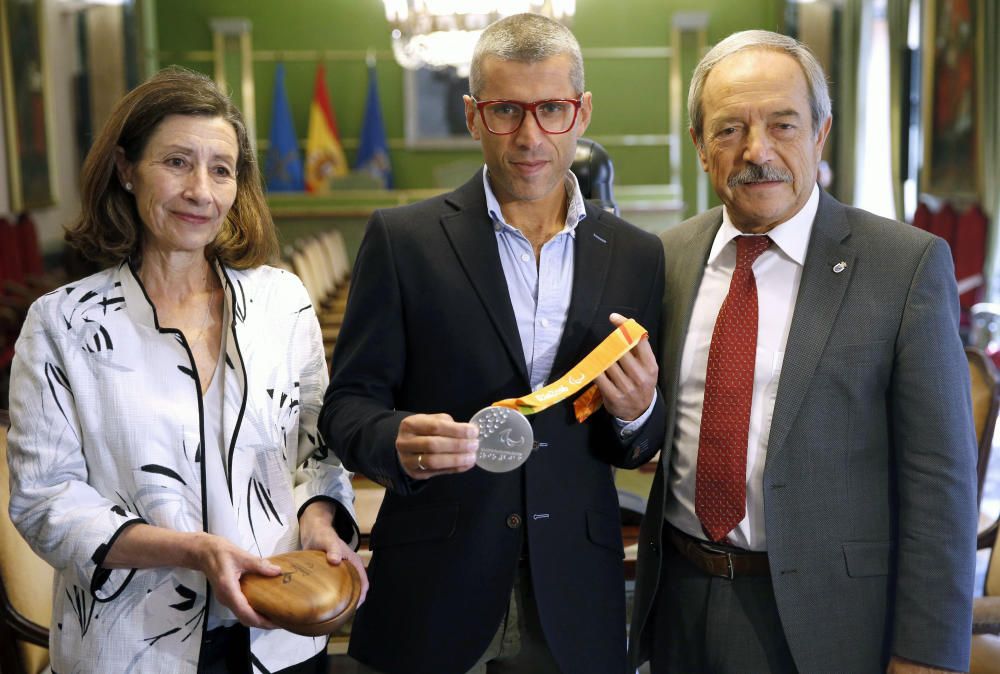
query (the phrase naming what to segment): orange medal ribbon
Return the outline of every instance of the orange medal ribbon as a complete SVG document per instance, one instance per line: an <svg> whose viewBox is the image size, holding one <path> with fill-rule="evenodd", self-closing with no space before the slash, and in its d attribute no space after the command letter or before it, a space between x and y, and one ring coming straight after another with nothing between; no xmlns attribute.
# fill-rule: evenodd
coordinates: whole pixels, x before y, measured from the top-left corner
<svg viewBox="0 0 1000 674"><path fill-rule="evenodd" d="M649 333L635 319L629 319L619 326L581 361L560 379L526 396L493 402L493 406L507 407L516 410L525 415L537 413L563 400L579 391L618 360ZM574 409L577 420L580 424L601 406L602 398L596 385L591 385L574 403Z"/></svg>

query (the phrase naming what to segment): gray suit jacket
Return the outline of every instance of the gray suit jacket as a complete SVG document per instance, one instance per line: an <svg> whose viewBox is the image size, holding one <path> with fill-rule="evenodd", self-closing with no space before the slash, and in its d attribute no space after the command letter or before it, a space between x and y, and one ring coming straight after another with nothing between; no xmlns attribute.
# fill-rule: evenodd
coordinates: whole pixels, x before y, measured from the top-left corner
<svg viewBox="0 0 1000 674"><path fill-rule="evenodd" d="M958 301L949 247L940 239L912 227L845 206L823 192L808 250L775 401L763 481L767 546L778 609L795 664L803 672L882 672L891 654L949 669L966 670L969 660L976 515L975 448L967 367L957 329ZM665 234L666 274L661 390L668 399L667 439L674 436L674 397L687 327L709 250L722 218L720 207L685 222ZM664 469L669 470L672 442L667 440L641 532L630 658L633 663L644 662L656 633L650 616L660 573L665 482ZM847 264L840 274L832 269L839 261Z"/></svg>

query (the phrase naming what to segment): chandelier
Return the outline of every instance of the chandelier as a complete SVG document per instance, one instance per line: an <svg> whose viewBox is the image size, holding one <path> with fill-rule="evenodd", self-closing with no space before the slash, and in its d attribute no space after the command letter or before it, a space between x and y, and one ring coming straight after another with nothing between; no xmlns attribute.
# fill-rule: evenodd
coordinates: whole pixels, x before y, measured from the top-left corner
<svg viewBox="0 0 1000 674"><path fill-rule="evenodd" d="M391 32L394 56L400 65L409 69L454 67L461 77L467 76L474 47L483 29L498 18L525 12L537 13L568 24L575 12L576 0L383 0Z"/></svg>

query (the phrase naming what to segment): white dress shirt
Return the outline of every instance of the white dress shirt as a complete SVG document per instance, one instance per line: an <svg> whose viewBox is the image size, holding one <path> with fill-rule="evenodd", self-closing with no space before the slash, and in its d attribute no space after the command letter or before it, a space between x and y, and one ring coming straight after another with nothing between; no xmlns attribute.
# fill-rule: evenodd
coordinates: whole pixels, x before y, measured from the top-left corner
<svg viewBox="0 0 1000 674"><path fill-rule="evenodd" d="M728 543L750 550L766 550L762 486L771 420L786 345L813 223L818 208L819 190L816 186L803 209L768 233L774 244L753 263L758 296L758 333L748 441L746 475L747 508L744 518L728 536ZM676 420L665 517L676 528L698 538L706 538L695 510L696 471L707 364L713 330L718 313L727 295L736 262L736 237L743 234L733 226L728 213L724 207L722 224L713 242L694 304L683 351L677 391Z"/></svg>

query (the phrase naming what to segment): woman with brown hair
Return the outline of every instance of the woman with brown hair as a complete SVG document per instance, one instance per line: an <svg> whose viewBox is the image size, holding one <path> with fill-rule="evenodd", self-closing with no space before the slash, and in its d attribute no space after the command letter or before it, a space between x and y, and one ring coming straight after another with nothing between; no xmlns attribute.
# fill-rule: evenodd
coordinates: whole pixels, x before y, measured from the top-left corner
<svg viewBox="0 0 1000 674"><path fill-rule="evenodd" d="M17 344L11 380L11 516L20 533L58 572L50 644L54 671L177 672L322 672L326 639L302 637L277 629L249 605L238 584L242 573L277 575L280 569L263 558L299 548L326 550L330 563L352 563L366 577L355 550L358 539L348 472L330 455L315 426L327 381L320 327L299 279L265 264L277 249L275 229L262 194L260 176L241 114L206 76L171 67L138 86L117 105L82 167L82 214L66 236L85 256L112 266L43 297L32 306Z"/></svg>

